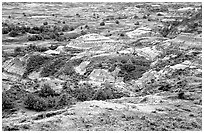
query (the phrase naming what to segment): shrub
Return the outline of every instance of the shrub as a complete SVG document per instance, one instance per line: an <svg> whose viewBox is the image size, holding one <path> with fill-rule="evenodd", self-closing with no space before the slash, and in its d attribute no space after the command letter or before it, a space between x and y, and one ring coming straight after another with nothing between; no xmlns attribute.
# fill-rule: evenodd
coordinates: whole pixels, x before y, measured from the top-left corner
<svg viewBox="0 0 204 133"><path fill-rule="evenodd" d="M29 35L28 37L28 41L35 41L45 39L40 35Z"/></svg>
<svg viewBox="0 0 204 133"><path fill-rule="evenodd" d="M139 25L139 24L138 20L136 23L135 21L135 25Z"/></svg>
<svg viewBox="0 0 204 133"><path fill-rule="evenodd" d="M52 60L44 66L43 67L41 72L40 73L41 76L43 77L47 77L53 75L57 72L58 72L59 69L65 64L66 58L58 58L53 60Z"/></svg>
<svg viewBox="0 0 204 133"><path fill-rule="evenodd" d="M100 25L101 26L105 26L105 22L101 22Z"/></svg>
<svg viewBox="0 0 204 133"><path fill-rule="evenodd" d="M164 26L161 30L160 28L160 33L163 37L167 37L167 36L170 32L170 31L166 25L165 28Z"/></svg>
<svg viewBox="0 0 204 133"><path fill-rule="evenodd" d="M89 26L87 25L84 26L86 27L84 28L89 29Z"/></svg>
<svg viewBox="0 0 204 133"><path fill-rule="evenodd" d="M73 31L74 29L74 27L70 27L70 31Z"/></svg>
<svg viewBox="0 0 204 133"><path fill-rule="evenodd" d="M30 34L40 34L40 31L35 30L31 29L28 31Z"/></svg>
<svg viewBox="0 0 204 133"><path fill-rule="evenodd" d="M121 33L120 36L123 37L125 36L124 33Z"/></svg>
<svg viewBox="0 0 204 133"><path fill-rule="evenodd" d="M12 37L15 37L19 35L20 34L16 31L12 30L8 35Z"/></svg>
<svg viewBox="0 0 204 133"><path fill-rule="evenodd" d="M144 14L143 19L147 19L147 16L145 15Z"/></svg>
<svg viewBox="0 0 204 133"><path fill-rule="evenodd" d="M66 37L58 36L60 37L56 37L55 40L58 41L65 41L66 39Z"/></svg>
<svg viewBox="0 0 204 133"><path fill-rule="evenodd" d="M39 31L40 31L40 28L36 26L35 25L32 29L32 30Z"/></svg>
<svg viewBox="0 0 204 133"><path fill-rule="evenodd" d="M68 25L64 25L62 29L63 32L69 31L70 27Z"/></svg>
<svg viewBox="0 0 204 133"><path fill-rule="evenodd" d="M53 50L57 49L58 45L52 45L48 48L52 50Z"/></svg>
<svg viewBox="0 0 204 133"><path fill-rule="evenodd" d="M114 22L117 24L119 24L119 21L117 20Z"/></svg>
<svg viewBox="0 0 204 133"><path fill-rule="evenodd" d="M62 33L61 31L59 35L64 35L63 31Z"/></svg>
<svg viewBox="0 0 204 133"><path fill-rule="evenodd" d="M9 28L4 28L6 27L2 28L2 34L8 34L10 32Z"/></svg>
<svg viewBox="0 0 204 133"><path fill-rule="evenodd" d="M106 97L108 97L106 93L103 91L105 90L99 89L94 95L92 99L95 100L104 100L109 99Z"/></svg>
<svg viewBox="0 0 204 133"><path fill-rule="evenodd" d="M29 94L25 100L24 102L24 106L25 104L27 108L32 109L38 111L43 111L47 110L47 103L44 99L39 97L39 96L33 94Z"/></svg>
<svg viewBox="0 0 204 133"><path fill-rule="evenodd" d="M42 33L51 31L50 26L46 25L42 25L39 27L39 31Z"/></svg>
<svg viewBox="0 0 204 133"><path fill-rule="evenodd" d="M45 56L38 55L34 55L30 57L27 62L26 71L23 76L24 77L25 77L32 72L40 68L40 66L46 62L46 60L47 62L49 58Z"/></svg>
<svg viewBox="0 0 204 133"><path fill-rule="evenodd" d="M94 93L94 88L90 86L92 85L87 84L84 84L82 85L81 85L73 92L74 96L77 100L84 101L86 101L91 100L95 92Z"/></svg>
<svg viewBox="0 0 204 133"><path fill-rule="evenodd" d="M2 110L9 109L15 108L14 107L14 103L12 99L8 96L8 93L4 92L2 94Z"/></svg>
<svg viewBox="0 0 204 133"><path fill-rule="evenodd" d="M9 25L5 22L2 22L2 27L8 26Z"/></svg>
<svg viewBox="0 0 204 133"><path fill-rule="evenodd" d="M61 94L59 97L59 101L58 99L57 104L55 107L56 108L64 107L65 106L74 104L73 103L73 101L71 95L64 93L65 94Z"/></svg>
<svg viewBox="0 0 204 133"><path fill-rule="evenodd" d="M25 50L28 52L36 51L40 52L44 52L48 50L48 48L46 47L42 47L30 44L31 45L27 46Z"/></svg>
<svg viewBox="0 0 204 133"><path fill-rule="evenodd" d="M47 96L47 101L48 105L46 105L50 108L53 108L57 106L58 102L57 104L57 97L55 97L49 96L48 98Z"/></svg>
<svg viewBox="0 0 204 133"><path fill-rule="evenodd" d="M14 53L16 56L19 55L21 56L25 54L24 52L25 51L20 48L20 47L16 47L14 50Z"/></svg>
<svg viewBox="0 0 204 133"><path fill-rule="evenodd" d="M56 39L57 37L57 35L55 33L51 32L47 33L47 35L48 35L50 39Z"/></svg>
<svg viewBox="0 0 204 133"><path fill-rule="evenodd" d="M48 22L44 22L43 25L48 25Z"/></svg>
<svg viewBox="0 0 204 133"><path fill-rule="evenodd" d="M41 88L41 89L38 94L38 95L42 97L55 96L56 94L54 90L47 84L44 84Z"/></svg>
<svg viewBox="0 0 204 133"><path fill-rule="evenodd" d="M135 14L133 18L135 19L138 19L138 16L136 15Z"/></svg>
<svg viewBox="0 0 204 133"><path fill-rule="evenodd" d="M64 74L66 75L70 75L71 76L75 74L75 70L74 70L73 66L69 65L67 67L66 65L63 71Z"/></svg>

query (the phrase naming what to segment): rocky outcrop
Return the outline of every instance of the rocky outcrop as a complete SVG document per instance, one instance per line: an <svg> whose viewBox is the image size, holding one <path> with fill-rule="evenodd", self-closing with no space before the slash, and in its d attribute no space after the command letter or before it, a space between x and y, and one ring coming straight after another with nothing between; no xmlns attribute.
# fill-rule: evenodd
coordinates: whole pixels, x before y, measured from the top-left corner
<svg viewBox="0 0 204 133"><path fill-rule="evenodd" d="M129 32L126 33L128 37L133 38L138 38L151 36L152 32L153 31L149 28L145 27L141 27L133 31Z"/></svg>

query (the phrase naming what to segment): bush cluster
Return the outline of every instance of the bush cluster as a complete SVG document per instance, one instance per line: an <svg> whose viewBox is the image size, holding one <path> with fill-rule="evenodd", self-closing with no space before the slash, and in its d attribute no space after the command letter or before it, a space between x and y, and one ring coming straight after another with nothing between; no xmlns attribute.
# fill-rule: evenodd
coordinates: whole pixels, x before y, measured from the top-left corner
<svg viewBox="0 0 204 133"><path fill-rule="evenodd" d="M3 110L7 109L11 109L16 107L16 101L21 102L22 102L27 95L26 91L25 91L21 88L22 87L18 85L14 85L10 87L10 89L3 92L2 93L2 108Z"/></svg>
<svg viewBox="0 0 204 133"><path fill-rule="evenodd" d="M68 94L64 93L60 94L55 93L55 92L50 86L45 84L46 85L43 85L40 91L34 94L32 94L32 93L27 96L24 102L24 105L28 108L37 111L44 111L50 109L54 109L63 108L61 107L72 105L73 103L72 97Z"/></svg>
<svg viewBox="0 0 204 133"><path fill-rule="evenodd" d="M123 93L118 91L113 85L109 83L107 85L107 83L103 85L99 88L95 87L93 87L89 84L87 83L85 83L80 85L75 85L73 88L75 89L71 89L69 84L64 86L64 90L77 100L81 101L98 100L104 100L111 99L120 98L127 95Z"/></svg>
<svg viewBox="0 0 204 133"><path fill-rule="evenodd" d="M11 37L15 37L19 35L20 34L16 31L12 30L11 33L10 31L8 35Z"/></svg>
<svg viewBox="0 0 204 133"><path fill-rule="evenodd" d="M45 57L47 56L36 55L32 55L28 60L27 62L26 71L23 76L24 77L25 77L32 72L38 70L42 64L43 64L51 58Z"/></svg>
<svg viewBox="0 0 204 133"><path fill-rule="evenodd" d="M43 77L47 77L53 75L57 72L58 72L58 71L65 63L66 62L66 58L62 57L63 58L59 58L52 60L44 66L43 67L41 72L40 73L41 76Z"/></svg>
<svg viewBox="0 0 204 133"><path fill-rule="evenodd" d="M63 41L69 39L63 36L62 37L63 33L63 32L72 31L76 28L75 27L66 25L60 26L53 25L55 26L50 25L49 26L47 22L44 22L43 25L39 26L30 27L25 25L17 26L13 24L9 24L5 23L2 28L2 34L7 34L12 37L15 37L22 34L25 34L26 32L30 34L34 34L35 35L30 35L27 37L28 41L34 41L46 39L54 39L58 41ZM61 33L62 33L62 34L58 34Z"/></svg>
<svg viewBox="0 0 204 133"><path fill-rule="evenodd" d="M47 105L46 101L42 98L41 98L38 96L33 94L29 94L25 100L24 105L26 105L27 108L32 109L38 111L43 111L47 110Z"/></svg>
<svg viewBox="0 0 204 133"><path fill-rule="evenodd" d="M9 109L15 108L14 107L14 100L11 99L8 95L8 93L3 92L2 95L2 110Z"/></svg>
<svg viewBox="0 0 204 133"><path fill-rule="evenodd" d="M44 84L41 88L41 89L38 94L40 97L45 97L52 96L52 97L56 95L57 95L53 89L47 84Z"/></svg>

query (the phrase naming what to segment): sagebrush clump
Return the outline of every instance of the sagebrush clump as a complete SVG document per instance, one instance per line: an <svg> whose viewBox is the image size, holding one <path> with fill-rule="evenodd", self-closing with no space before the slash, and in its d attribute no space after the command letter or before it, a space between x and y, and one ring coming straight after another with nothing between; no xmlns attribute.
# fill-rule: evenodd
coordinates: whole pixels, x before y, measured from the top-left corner
<svg viewBox="0 0 204 133"><path fill-rule="evenodd" d="M25 104L27 108L32 109L38 111L43 111L47 110L47 102L42 98L38 96L33 94L29 94L25 100L24 102L24 106Z"/></svg>

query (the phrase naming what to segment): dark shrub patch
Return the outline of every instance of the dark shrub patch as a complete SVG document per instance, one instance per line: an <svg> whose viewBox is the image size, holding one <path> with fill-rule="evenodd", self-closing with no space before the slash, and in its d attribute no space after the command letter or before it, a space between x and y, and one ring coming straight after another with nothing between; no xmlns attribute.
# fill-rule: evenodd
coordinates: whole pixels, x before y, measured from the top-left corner
<svg viewBox="0 0 204 133"><path fill-rule="evenodd" d="M8 96L9 94L10 93L3 92L2 95L2 110L9 109L15 108L14 107L14 103L12 99Z"/></svg>
<svg viewBox="0 0 204 133"><path fill-rule="evenodd" d="M94 93L94 89L88 84L83 85L79 86L79 87L76 91L76 99L82 101L86 101L91 100Z"/></svg>
<svg viewBox="0 0 204 133"><path fill-rule="evenodd" d="M40 31L40 28L36 26L35 26L31 29L33 30Z"/></svg>
<svg viewBox="0 0 204 133"><path fill-rule="evenodd" d="M112 89L102 89L102 88L98 90L97 91L92 98L94 100L101 100L112 99L113 98L113 94L111 90Z"/></svg>
<svg viewBox="0 0 204 133"><path fill-rule="evenodd" d="M139 22L138 21L133 24L138 25L139 25Z"/></svg>
<svg viewBox="0 0 204 133"><path fill-rule="evenodd" d="M25 104L27 108L32 109L38 111L45 111L47 108L47 103L44 99L39 97L39 96L33 94L29 94L25 100L24 102L24 106Z"/></svg>
<svg viewBox="0 0 204 133"><path fill-rule="evenodd" d="M71 28L67 25L64 25L62 29L63 32L69 31L70 29Z"/></svg>
<svg viewBox="0 0 204 133"><path fill-rule="evenodd" d="M105 26L105 22L101 22L100 25L101 26Z"/></svg>
<svg viewBox="0 0 204 133"><path fill-rule="evenodd" d="M59 36L58 38L57 36L55 40L58 41L65 41L66 39L66 37Z"/></svg>
<svg viewBox="0 0 204 133"><path fill-rule="evenodd" d="M117 20L114 22L117 24L119 24L119 21Z"/></svg>
<svg viewBox="0 0 204 133"><path fill-rule="evenodd" d="M47 104L49 105L46 105L50 108L53 108L57 106L57 97L54 97L50 96L46 98L47 100Z"/></svg>
<svg viewBox="0 0 204 133"><path fill-rule="evenodd" d="M15 37L19 35L20 34L16 31L12 30L8 35L11 37Z"/></svg>
<svg viewBox="0 0 204 133"><path fill-rule="evenodd" d="M28 41L32 41L43 40L44 38L40 35L29 35L28 37Z"/></svg>
<svg viewBox="0 0 204 133"><path fill-rule="evenodd" d="M10 29L6 27L5 27L3 28L2 29L2 34L8 34L10 31Z"/></svg>
<svg viewBox="0 0 204 133"><path fill-rule="evenodd" d="M44 56L38 55L34 55L32 56L28 59L27 67L26 65L26 71L23 76L24 77L25 77L32 72L39 69L42 64L47 63L45 62L49 60L49 58Z"/></svg>
<svg viewBox="0 0 204 133"><path fill-rule="evenodd" d="M14 52L15 56L20 55L21 56L25 55L25 51L19 47L16 47L14 50Z"/></svg>
<svg viewBox="0 0 204 133"><path fill-rule="evenodd" d="M71 95L64 93L65 94L61 94L58 99L60 100L57 101L57 105L54 107L57 108L64 107L65 106L74 104L73 103L73 99Z"/></svg>
<svg viewBox="0 0 204 133"><path fill-rule="evenodd" d="M89 29L89 26L87 25L84 26L86 27L84 28Z"/></svg>
<svg viewBox="0 0 204 133"><path fill-rule="evenodd" d="M57 49L58 45L52 45L48 48L52 50L53 50Z"/></svg>
<svg viewBox="0 0 204 133"><path fill-rule="evenodd" d="M58 72L59 69L65 64L66 60L66 58L59 58L55 59L51 61L44 66L43 66L42 70L40 74L42 77L47 77L53 75L57 72Z"/></svg>
<svg viewBox="0 0 204 133"><path fill-rule="evenodd" d="M147 16L145 15L144 14L143 19L147 19Z"/></svg>
<svg viewBox="0 0 204 133"><path fill-rule="evenodd" d="M63 88L65 88L67 93L71 95L73 97L80 101L86 101L91 100L95 92L94 88L90 85L88 84L82 84L80 85L75 85L75 87L76 88L72 89L68 86L67 85Z"/></svg>
<svg viewBox="0 0 204 133"><path fill-rule="evenodd" d="M50 50L46 47L42 47L34 45L30 44L32 45L30 45L27 47L26 47L25 51L30 52L36 51L39 52L44 52L48 50Z"/></svg>
<svg viewBox="0 0 204 133"><path fill-rule="evenodd" d="M38 94L40 97L44 97L53 96L57 95L53 89L47 84L44 84Z"/></svg>
<svg viewBox="0 0 204 133"><path fill-rule="evenodd" d="M48 25L48 22L44 22L43 25Z"/></svg>

